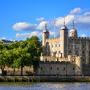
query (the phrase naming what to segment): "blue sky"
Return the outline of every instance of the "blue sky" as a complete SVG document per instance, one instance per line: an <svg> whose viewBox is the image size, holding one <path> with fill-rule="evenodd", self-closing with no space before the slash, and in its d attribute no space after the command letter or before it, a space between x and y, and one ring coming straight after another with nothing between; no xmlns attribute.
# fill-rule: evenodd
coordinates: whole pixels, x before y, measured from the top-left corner
<svg viewBox="0 0 90 90"><path fill-rule="evenodd" d="M71 30L73 26L72 25L73 19L75 22L75 29L77 30L78 34L78 36L86 37L90 37L90 1L88 0L0 0L0 39L4 38L8 40L12 39L13 40L25 40L25 39L30 37L36 35L40 38L41 41L42 37L42 31L43 31L45 26L45 22L47 22L47 28L50 32L50 36L51 38L54 37L54 15L56 18L56 27L55 25L56 33L56 37L59 37L60 35L60 29L63 24L63 20L64 16L65 18L66 25L70 32L70 28Z"/></svg>

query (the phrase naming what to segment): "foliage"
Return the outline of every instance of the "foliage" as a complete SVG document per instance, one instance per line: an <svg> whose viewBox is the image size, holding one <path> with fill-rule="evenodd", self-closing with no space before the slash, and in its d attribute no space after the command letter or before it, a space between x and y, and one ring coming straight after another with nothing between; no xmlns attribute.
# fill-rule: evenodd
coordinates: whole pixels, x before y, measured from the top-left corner
<svg viewBox="0 0 90 90"><path fill-rule="evenodd" d="M0 65L2 69L2 66L8 65L6 66L17 68L21 68L21 76L22 74L24 65L25 66L29 66L33 65L35 69L39 66L39 61L40 61L39 57L41 52L42 52L42 48L38 37L36 36L32 36L31 38L27 38L25 41L21 41L13 43L10 43L10 45L5 45L1 43L0 44Z"/></svg>

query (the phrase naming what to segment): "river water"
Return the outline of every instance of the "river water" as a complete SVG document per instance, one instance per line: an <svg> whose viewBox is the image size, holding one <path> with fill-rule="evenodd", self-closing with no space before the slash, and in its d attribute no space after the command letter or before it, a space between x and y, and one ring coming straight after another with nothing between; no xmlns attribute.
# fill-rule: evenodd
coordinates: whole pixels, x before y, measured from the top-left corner
<svg viewBox="0 0 90 90"><path fill-rule="evenodd" d="M40 83L34 83L22 82L24 83L16 82L15 83L9 82L11 83L6 82L2 83L4 82L0 82L0 90L90 90L90 83L87 83L83 82L85 83L77 82L71 83L73 82L69 83L71 82L67 83L65 82L61 82L49 83L51 82L47 83L48 82Z"/></svg>

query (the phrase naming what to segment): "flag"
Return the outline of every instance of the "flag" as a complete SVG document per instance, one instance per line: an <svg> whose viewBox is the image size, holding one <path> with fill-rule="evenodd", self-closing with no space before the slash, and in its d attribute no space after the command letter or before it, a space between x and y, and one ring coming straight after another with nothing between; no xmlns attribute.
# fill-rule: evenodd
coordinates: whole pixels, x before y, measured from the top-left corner
<svg viewBox="0 0 90 90"><path fill-rule="evenodd" d="M56 23L56 18L54 16L54 26Z"/></svg>

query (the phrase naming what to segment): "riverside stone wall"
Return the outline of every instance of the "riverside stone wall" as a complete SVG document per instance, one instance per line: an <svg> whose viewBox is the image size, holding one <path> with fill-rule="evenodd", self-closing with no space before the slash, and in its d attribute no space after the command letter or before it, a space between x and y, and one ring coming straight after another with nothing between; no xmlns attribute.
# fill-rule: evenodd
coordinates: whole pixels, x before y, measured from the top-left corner
<svg viewBox="0 0 90 90"><path fill-rule="evenodd" d="M70 75L70 76L77 75L81 75L79 73L81 69L82 72L81 68L77 70L75 70L77 66L76 64L68 62L63 62L55 61L57 62L51 61L52 62L46 61L47 62L40 61L40 67L37 69L35 74L38 75L61 75L65 76Z"/></svg>
<svg viewBox="0 0 90 90"><path fill-rule="evenodd" d="M4 75L21 75L21 67L20 69L16 69L15 67L15 71L14 73L14 68L13 68L6 66L5 65L4 71ZM24 66L23 69L23 75L29 75L34 74L33 70L33 66L29 67ZM0 68L0 75L2 75L2 72Z"/></svg>

